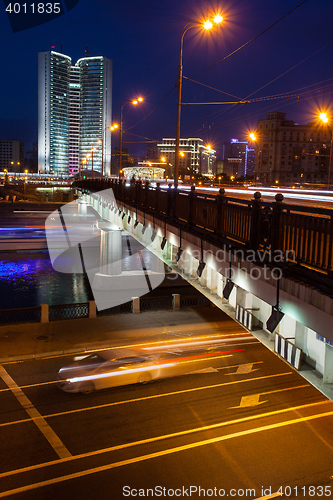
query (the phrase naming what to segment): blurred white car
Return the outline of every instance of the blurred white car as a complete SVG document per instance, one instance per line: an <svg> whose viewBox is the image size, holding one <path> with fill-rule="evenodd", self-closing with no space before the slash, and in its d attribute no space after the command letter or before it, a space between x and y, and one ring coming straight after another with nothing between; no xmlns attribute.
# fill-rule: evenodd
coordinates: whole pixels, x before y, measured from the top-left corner
<svg viewBox="0 0 333 500"><path fill-rule="evenodd" d="M82 359L60 369L58 373L58 387L66 392L81 392L86 394L95 390L131 384L144 383L166 376L169 371L172 376L172 368L176 365L175 360L166 360L157 355L150 355L133 353L125 355L115 355L115 349L93 353L87 356Z"/></svg>

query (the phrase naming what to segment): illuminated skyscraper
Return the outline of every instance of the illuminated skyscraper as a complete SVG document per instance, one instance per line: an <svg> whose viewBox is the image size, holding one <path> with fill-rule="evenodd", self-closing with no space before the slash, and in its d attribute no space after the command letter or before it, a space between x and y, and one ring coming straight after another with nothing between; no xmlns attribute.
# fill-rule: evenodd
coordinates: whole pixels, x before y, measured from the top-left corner
<svg viewBox="0 0 333 500"><path fill-rule="evenodd" d="M39 53L38 58L38 169L44 173L57 173L65 176L68 172L69 128L69 79L71 63L70 57L53 51Z"/></svg>
<svg viewBox="0 0 333 500"><path fill-rule="evenodd" d="M39 53L38 62L38 168L41 172L62 175L74 174L78 172L84 158L94 147L93 160L87 167L95 171L109 176L111 159L111 134L109 128L111 121L112 83L112 61L102 56L82 58L72 67L70 57L53 51Z"/></svg>

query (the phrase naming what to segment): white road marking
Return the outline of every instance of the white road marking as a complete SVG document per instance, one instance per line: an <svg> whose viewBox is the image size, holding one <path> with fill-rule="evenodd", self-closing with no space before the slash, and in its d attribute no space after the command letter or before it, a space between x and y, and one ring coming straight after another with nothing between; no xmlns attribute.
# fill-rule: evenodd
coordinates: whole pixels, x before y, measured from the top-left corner
<svg viewBox="0 0 333 500"><path fill-rule="evenodd" d="M255 363L246 363L238 366L237 371L234 373L229 373L225 375L241 375L251 373L258 370L258 368L253 369L253 364Z"/></svg>
<svg viewBox="0 0 333 500"><path fill-rule="evenodd" d="M277 390L269 391L266 392L243 396L241 399L241 402L239 406L231 407L228 409L233 409L247 407L255 406L266 402L268 401L259 401L260 396L270 394L292 390L311 386L311 384L306 384L302 385L293 387L289 387Z"/></svg>
<svg viewBox="0 0 333 500"><path fill-rule="evenodd" d="M0 365L0 375L11 391L39 429L60 458L64 458L72 456L60 439L48 424L46 421L34 406L21 389L10 376L2 365Z"/></svg>

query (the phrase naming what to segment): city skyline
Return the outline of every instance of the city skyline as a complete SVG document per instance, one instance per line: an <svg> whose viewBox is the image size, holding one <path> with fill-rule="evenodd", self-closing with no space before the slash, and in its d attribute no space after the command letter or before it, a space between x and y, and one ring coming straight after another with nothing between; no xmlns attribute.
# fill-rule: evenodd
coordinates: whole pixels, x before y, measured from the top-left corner
<svg viewBox="0 0 333 500"><path fill-rule="evenodd" d="M332 7L328 1L293 3L286 1L270 3L269 10L261 0L245 6L243 2L227 2L212 5L199 2L185 2L180 6L173 0L158 7L149 0L143 11L131 0L110 9L103 0L92 8L85 0L80 0L77 6L61 18L20 33L11 33L8 19L4 16L1 21L4 28L1 35L7 38L1 49L7 76L1 85L6 96L0 123L0 136L25 140L27 150L37 138L37 52L54 49L59 52L62 43L64 53L71 54L74 61L84 56L87 44L91 56L102 54L114 61L113 120L119 121L121 103L137 94L144 96L144 104L136 109L126 109L124 113L124 144L133 154L140 154L146 149L148 140L160 141L164 137L175 136L176 114L176 83L181 31L187 22L201 19L205 12L221 12L224 18L222 26L208 34L194 28L186 35L184 41L184 71L183 102L234 101L248 97L256 102L237 106L182 106L181 137L201 137L217 150L217 157L221 157L223 143L233 136L245 141L248 130L253 129L268 110L280 110L299 123L305 124L312 120L317 108L329 107L331 91L329 61L333 50L328 29L328 20ZM252 39L254 40L229 58L225 57ZM114 145L118 143L120 135L116 135ZM287 16L270 29L282 16Z"/></svg>

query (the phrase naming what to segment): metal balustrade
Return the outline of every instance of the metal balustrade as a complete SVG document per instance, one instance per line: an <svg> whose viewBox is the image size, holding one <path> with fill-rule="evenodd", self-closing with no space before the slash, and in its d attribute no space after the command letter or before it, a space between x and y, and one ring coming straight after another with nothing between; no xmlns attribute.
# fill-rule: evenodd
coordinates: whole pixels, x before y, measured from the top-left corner
<svg viewBox="0 0 333 500"><path fill-rule="evenodd" d="M262 202L260 192L255 193L253 200L239 199L227 196L222 188L217 195L198 193L192 185L191 191L181 191L173 188L161 189L159 185L152 187L147 183L143 184L139 181L128 186L123 181L89 179L82 181L76 181L73 186L87 192L101 191L105 189L112 188L118 203L126 203L134 209L149 213L156 218L196 235L219 246L227 244L233 249L242 248L245 253L250 250L261 253L263 258L258 259L258 264L272 262L278 251L283 258L282 267L289 273L303 277L308 273L312 273L319 285L323 284L326 291L333 288L331 277L333 269L332 253L333 249L333 241L332 224L333 210L287 204L283 202L283 195L279 192L275 197L275 202Z"/></svg>
<svg viewBox="0 0 333 500"><path fill-rule="evenodd" d="M0 324L10 324L21 323L40 322L41 314L40 307L30 307L32 308L10 309L4 310L0 310Z"/></svg>
<svg viewBox="0 0 333 500"><path fill-rule="evenodd" d="M76 303L74 304L52 305L49 306L49 321L61 320L66 319L85 318L89 316L89 303Z"/></svg>

